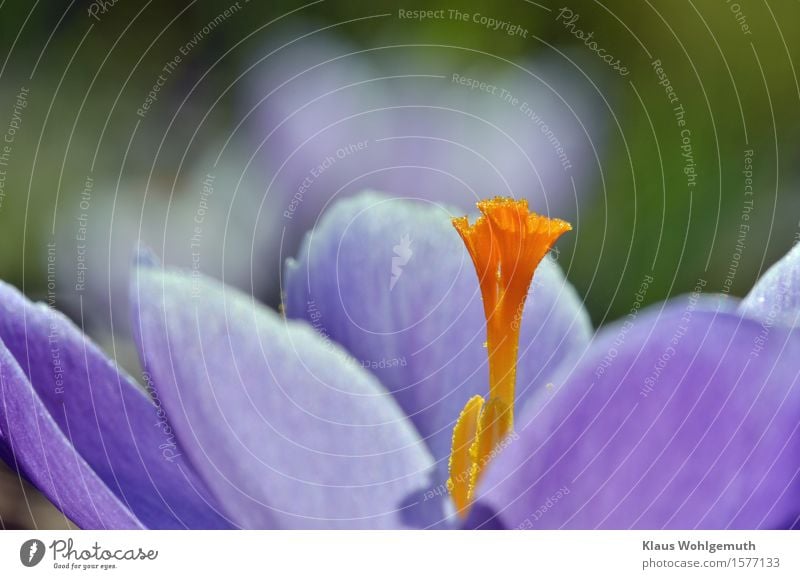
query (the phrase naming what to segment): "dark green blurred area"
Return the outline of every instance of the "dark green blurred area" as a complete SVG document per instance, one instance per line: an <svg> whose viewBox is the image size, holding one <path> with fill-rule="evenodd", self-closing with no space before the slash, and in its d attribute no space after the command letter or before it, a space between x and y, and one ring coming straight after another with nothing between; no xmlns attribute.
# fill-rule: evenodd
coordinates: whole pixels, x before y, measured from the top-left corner
<svg viewBox="0 0 800 579"><path fill-rule="evenodd" d="M503 3L318 2L307 6L292 2L248 3L246 17L231 18L196 49L163 91L162 105L140 122L138 133L158 135L150 148L127 148L139 118L133 113L164 62L201 27L229 4L216 2L138 2L118 0L97 23L87 13L89 2L65 4L7 1L0 11L0 52L5 60L0 95L0 126L11 118L17 93L25 87L30 93L21 128L15 137L0 212L0 277L39 297L44 293L47 248L64 191L81 189L89 169L113 185L124 163L126 173L171 182L191 134L199 127L185 163L202 156L203 144L237 121L235 92L226 90L249 64L267 34L299 20L326 27L364 47L423 43L444 57L470 63L484 50L511 60L563 50L605 74L599 81L611 108L609 134L601 154L603 176L581 210L575 234L560 243L561 261L598 325L627 313L643 278L653 276L645 301L651 303L692 290L700 279L707 281L706 290L745 294L760 274L790 248L800 232L800 198L797 194L800 91L796 67L800 2L731 2L720 0L551 3L552 13L523 0ZM522 24L530 33L528 40L492 32L478 25L451 20L416 22L390 17L369 17L403 9L453 7ZM631 69L627 77L606 73L602 65L554 16L563 5L580 15L579 25ZM688 187L676 117L651 63L659 58L686 112L697 176L697 186ZM154 166L152 153L176 110L191 90L184 114L198 121L219 98L203 124L188 122L172 127ZM753 210L745 219L745 150L753 150ZM741 224L749 225L743 243Z"/></svg>

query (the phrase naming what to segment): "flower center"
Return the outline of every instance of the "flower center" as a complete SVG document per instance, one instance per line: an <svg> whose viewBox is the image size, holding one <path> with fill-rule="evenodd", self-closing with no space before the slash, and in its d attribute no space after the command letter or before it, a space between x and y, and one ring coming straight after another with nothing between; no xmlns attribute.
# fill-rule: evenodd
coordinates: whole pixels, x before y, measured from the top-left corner
<svg viewBox="0 0 800 579"><path fill-rule="evenodd" d="M466 517L480 474L496 452L497 447L513 429L513 417L519 337L523 309L535 269L558 238L572 227L561 219L553 219L530 212L526 201L498 197L476 203L482 215L470 226L467 216L453 219L453 224L464 242L477 272L486 318L489 371L489 399L476 395L467 402L454 427L447 487L460 516Z"/></svg>

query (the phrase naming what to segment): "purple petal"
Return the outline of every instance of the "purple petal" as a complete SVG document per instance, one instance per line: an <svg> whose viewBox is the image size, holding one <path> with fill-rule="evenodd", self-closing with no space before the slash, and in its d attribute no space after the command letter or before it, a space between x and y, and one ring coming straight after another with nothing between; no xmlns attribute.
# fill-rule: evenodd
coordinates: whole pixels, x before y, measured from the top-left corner
<svg viewBox="0 0 800 579"><path fill-rule="evenodd" d="M764 274L758 281L742 302L739 311L743 315L762 322L767 327L778 324L794 327L800 326L800 244L798 244Z"/></svg>
<svg viewBox="0 0 800 579"><path fill-rule="evenodd" d="M19 470L63 512L80 527L86 529L142 529L142 523L117 497L78 453L72 443L57 425L13 356L0 340L0 444L4 448L0 454L12 468Z"/></svg>
<svg viewBox="0 0 800 579"><path fill-rule="evenodd" d="M75 455L88 463L102 482L126 505L145 526L152 528L216 528L229 526L214 511L204 498L203 486L183 459L163 410L152 403L130 378L118 371L99 349L82 334L65 316L43 304L33 304L13 287L0 282L0 338L35 390L35 400L41 415L47 414L54 430L48 436L65 439L54 446L68 453L65 464L76 464ZM28 405L34 394L21 387L7 392ZM24 452L37 450L27 446L15 448L18 462L25 464ZM79 485L82 472L75 466L69 480L70 484ZM37 433L11 430L11 436L29 437ZM16 428L36 427L36 420L12 425ZM105 524L112 528L112 519Z"/></svg>
<svg viewBox="0 0 800 579"><path fill-rule="evenodd" d="M317 330L342 345L389 388L425 438L439 466L439 483L445 480L454 423L467 400L477 393L485 394L489 387L484 316L476 272L460 238L450 223L451 212L437 205L367 194L336 204L307 237L297 260L287 267L285 286L287 316L307 319ZM520 402L551 379L558 365L570 359L588 343L591 327L582 305L554 262L548 259L538 268L521 329L521 359L518 380Z"/></svg>
<svg viewBox="0 0 800 579"><path fill-rule="evenodd" d="M575 370L552 392L535 401L517 421L518 435L490 466L480 486L478 504L468 521L472 527L484 524L517 528L771 528L792 526L800 512L800 394L798 358L800 354L800 335L781 328L767 331L758 323L732 315L672 306L661 312L651 309L628 330L621 345L617 331L604 331Z"/></svg>
<svg viewBox="0 0 800 579"><path fill-rule="evenodd" d="M361 370L336 347L318 337L305 323L289 322L237 291L209 279L151 267L139 267L134 288L140 304L137 309L141 354L184 447L225 509L243 527L280 527L284 528L395 527L420 524L418 507L409 498L428 483L431 459L415 430L391 397L370 374Z"/></svg>

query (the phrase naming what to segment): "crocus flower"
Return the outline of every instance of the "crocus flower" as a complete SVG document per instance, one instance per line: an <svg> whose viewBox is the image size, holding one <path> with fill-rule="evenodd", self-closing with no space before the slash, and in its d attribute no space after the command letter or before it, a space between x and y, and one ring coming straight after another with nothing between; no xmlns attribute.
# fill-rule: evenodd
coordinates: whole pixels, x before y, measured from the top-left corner
<svg viewBox="0 0 800 579"><path fill-rule="evenodd" d="M800 338L791 327L798 317L796 250L774 267L739 305L690 297L640 312L631 324L604 329L590 342L590 325L581 303L552 258L544 257L536 271L523 311L486 307L488 277L474 274L483 254L530 271L530 244L505 232L529 217L520 209L510 221L486 205L484 219L495 229L481 240L469 234L469 222L459 221L461 234L478 245L466 249L449 220L459 214L437 206L368 194L336 204L309 235L283 278L286 318L254 302L252 298L208 278L163 268L143 257L133 275L134 327L145 374L146 396L63 317L4 285L0 290L0 431L3 458L45 492L65 514L82 527L427 527L461 525L477 527L790 527L797 517L798 425L796 387ZM446 495L459 435L452 430L475 394L493 402L496 387L511 370L516 374L512 424L483 456L479 476L458 510ZM494 363L493 324L519 335L517 363L503 353ZM517 272L499 267L496 290L519 292Z"/></svg>

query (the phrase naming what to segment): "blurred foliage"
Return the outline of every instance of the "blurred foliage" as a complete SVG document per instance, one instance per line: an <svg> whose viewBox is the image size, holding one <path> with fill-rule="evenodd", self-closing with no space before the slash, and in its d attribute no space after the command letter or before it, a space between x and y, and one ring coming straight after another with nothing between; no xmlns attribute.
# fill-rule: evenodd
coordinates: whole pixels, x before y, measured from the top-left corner
<svg viewBox="0 0 800 579"><path fill-rule="evenodd" d="M597 79L609 103L610 135L600 152L603 176L580 213L577 232L561 246L562 262L598 324L626 314L645 275L654 276L645 301L653 302L693 289L699 277L707 281L706 291L723 290L733 262L738 262L730 293L742 296L764 269L786 252L797 236L800 201L794 191L797 175L798 40L791 27L800 21L799 2L701 0L614 2L578 0L565 4L580 17L577 25L629 66L630 76ZM140 2L117 0L97 22L87 14L90 2L36 3L9 0L0 9L0 51L5 62L0 87L0 128L10 118L21 86L31 90L21 129L15 137L0 215L0 277L39 297L44 291L47 243L52 239L54 218L72 218L71 210L63 215L65 192L80 190L89 173L106 189L115 189L122 172L173 185L179 163L190 164L203 155L203 144L218 133L229 134L239 117L234 86L240 73L257 58L263 41L296 21L329 28L362 47L419 43L456 61L472 62L486 52L510 60L562 50L592 71L598 68L597 58L554 17L564 4L541 0L552 12L524 0L503 3L459 2L457 8L520 24L530 32L527 39L500 34L474 23L451 20L412 21L395 18L398 9L437 9L451 6L438 3L320 1L305 5L287 1L248 3L246 16L229 19L194 50L160 93L159 104L144 119L135 114L159 70L194 33L226 7L219 2ZM697 174L697 186L688 188L675 114L651 64L659 58L685 110ZM754 202L740 263L735 256L744 210L744 150L754 150ZM751 33L744 32L732 6L738 6Z"/></svg>

